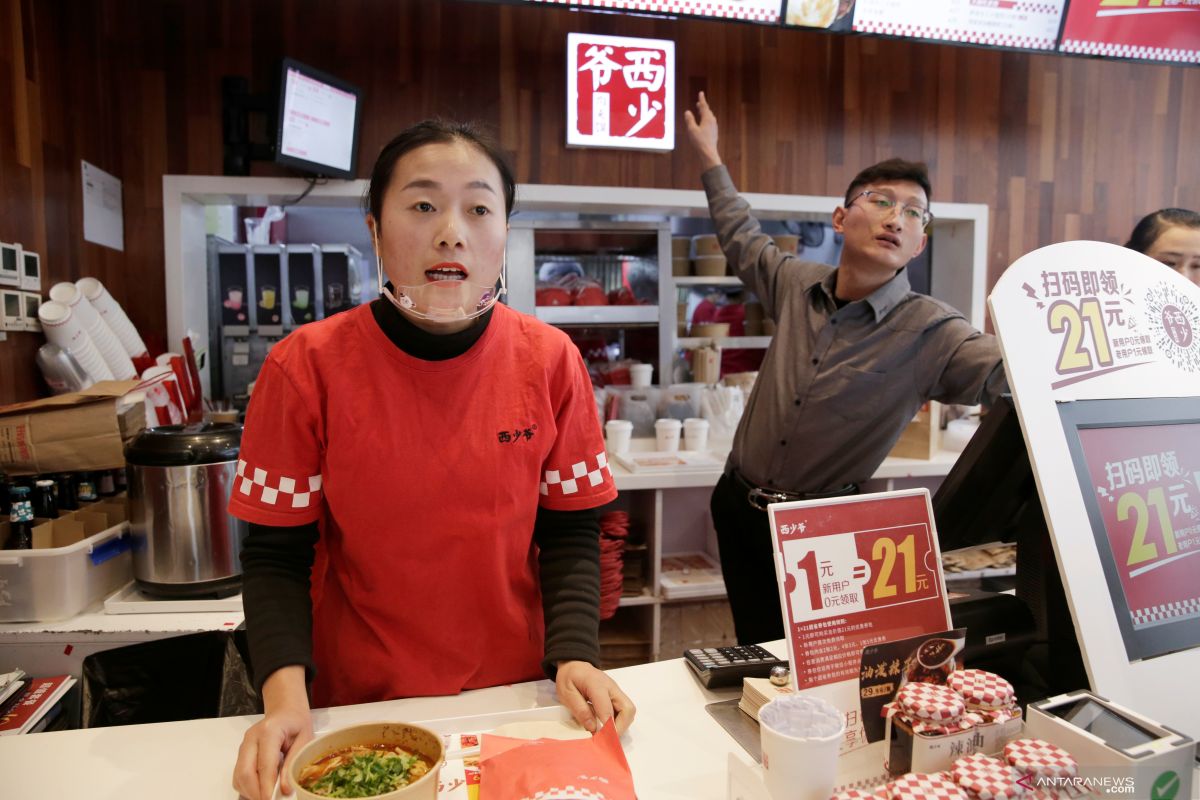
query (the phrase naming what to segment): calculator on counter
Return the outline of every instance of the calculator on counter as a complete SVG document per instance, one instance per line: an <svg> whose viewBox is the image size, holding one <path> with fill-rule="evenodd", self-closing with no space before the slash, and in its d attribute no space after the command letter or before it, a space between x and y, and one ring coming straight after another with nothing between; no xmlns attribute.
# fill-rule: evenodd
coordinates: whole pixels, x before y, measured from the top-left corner
<svg viewBox="0 0 1200 800"><path fill-rule="evenodd" d="M744 678L751 677L769 678L773 667L779 666L788 667L788 661L779 659L758 645L687 649L684 653L684 660L706 688L714 689L739 685Z"/></svg>

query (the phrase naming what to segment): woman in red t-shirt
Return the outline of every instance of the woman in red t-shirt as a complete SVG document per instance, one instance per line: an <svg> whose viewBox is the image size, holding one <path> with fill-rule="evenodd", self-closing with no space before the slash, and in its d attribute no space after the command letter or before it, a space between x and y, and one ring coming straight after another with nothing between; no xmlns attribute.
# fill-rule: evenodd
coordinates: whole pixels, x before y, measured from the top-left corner
<svg viewBox="0 0 1200 800"><path fill-rule="evenodd" d="M496 146L468 126L427 121L405 131L384 148L372 172L366 221L375 242L381 299L299 329L273 348L260 373L248 412L230 511L252 523L243 553L244 595L252 663L266 715L246 732L234 772L234 788L252 800L267 800L285 756L313 737L308 681L316 704L334 705L438 694L552 676L560 700L589 731L611 718L622 733L634 719L634 703L598 668L599 528L594 509L616 498L583 359L562 332L496 302L503 291L503 256L516 185Z"/></svg>

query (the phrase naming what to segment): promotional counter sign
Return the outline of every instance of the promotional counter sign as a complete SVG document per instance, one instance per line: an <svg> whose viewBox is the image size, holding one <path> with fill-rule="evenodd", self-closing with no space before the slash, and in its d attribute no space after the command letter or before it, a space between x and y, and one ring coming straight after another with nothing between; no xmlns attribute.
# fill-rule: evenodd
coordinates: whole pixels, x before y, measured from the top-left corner
<svg viewBox="0 0 1200 800"><path fill-rule="evenodd" d="M852 30L860 32L1023 49L1051 50L1055 48L1065 0L1039 0L1035 2L1023 0L856 0Z"/></svg>
<svg viewBox="0 0 1200 800"><path fill-rule="evenodd" d="M674 146L675 122L675 51L673 41L572 33L568 35L567 88L567 145L649 150L672 150Z"/></svg>
<svg viewBox="0 0 1200 800"><path fill-rule="evenodd" d="M527 0L538 3L601 8L607 10L625 10L638 12L735 19L767 23L779 22L782 0Z"/></svg>
<svg viewBox="0 0 1200 800"><path fill-rule="evenodd" d="M1171 269L1132 250L1098 242L1070 242L1043 248L1018 259L1001 277L989 299L992 314L1092 690L1196 737L1200 732L1196 703L1179 702L1196 696L1190 681L1200 668L1200 289Z"/></svg>
<svg viewBox="0 0 1200 800"><path fill-rule="evenodd" d="M1072 0L1069 7L1060 45L1061 52L1195 64L1200 63L1200 0Z"/></svg>
<svg viewBox="0 0 1200 800"><path fill-rule="evenodd" d="M950 618L941 569L941 559L927 490L921 489L772 505L768 506L794 687L799 690L847 680L858 681L863 647L950 629Z"/></svg>

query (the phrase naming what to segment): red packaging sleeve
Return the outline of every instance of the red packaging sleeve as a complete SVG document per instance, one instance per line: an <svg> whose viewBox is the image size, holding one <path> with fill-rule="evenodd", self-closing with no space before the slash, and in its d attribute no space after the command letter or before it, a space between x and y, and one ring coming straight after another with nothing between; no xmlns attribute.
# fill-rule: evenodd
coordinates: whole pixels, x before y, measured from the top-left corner
<svg viewBox="0 0 1200 800"><path fill-rule="evenodd" d="M594 800L636 800L632 777L614 726L611 720L595 735L587 739L566 740L546 739L525 740L484 734L480 761L481 775L481 796L494 798L555 797L588 797Z"/></svg>

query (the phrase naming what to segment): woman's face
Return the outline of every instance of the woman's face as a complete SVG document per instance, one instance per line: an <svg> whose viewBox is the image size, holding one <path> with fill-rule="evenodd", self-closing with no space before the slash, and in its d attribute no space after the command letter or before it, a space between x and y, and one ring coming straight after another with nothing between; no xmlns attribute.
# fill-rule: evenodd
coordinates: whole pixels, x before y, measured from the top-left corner
<svg viewBox="0 0 1200 800"><path fill-rule="evenodd" d="M1181 226L1172 226L1164 231L1145 253L1147 255L1176 270L1195 284L1200 285L1200 229Z"/></svg>
<svg viewBox="0 0 1200 800"><path fill-rule="evenodd" d="M368 216L368 223L376 237L385 275L399 291L410 295L421 305L434 309L472 308L478 303L482 292L496 284L502 268L507 231L503 185L499 171L485 153L469 143L459 141L426 145L407 153L397 162L383 200L380 221ZM445 321L413 318L419 326L442 333L468 328L472 321L459 319Z"/></svg>

